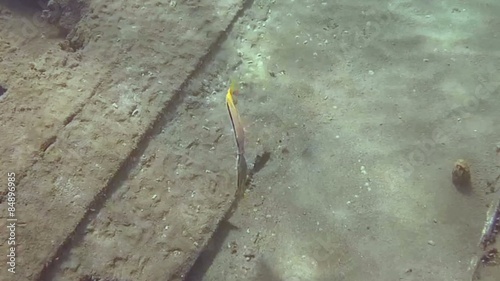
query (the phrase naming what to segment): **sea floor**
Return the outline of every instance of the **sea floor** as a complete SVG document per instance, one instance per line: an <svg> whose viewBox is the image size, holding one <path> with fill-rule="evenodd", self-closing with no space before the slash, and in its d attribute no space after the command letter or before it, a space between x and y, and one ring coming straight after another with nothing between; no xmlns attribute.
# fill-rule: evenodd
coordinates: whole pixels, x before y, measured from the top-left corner
<svg viewBox="0 0 500 281"><path fill-rule="evenodd" d="M475 280L471 261L485 252L479 244L489 206L500 197L500 101L499 4L494 1L263 1L240 0L202 1L58 0L61 16L52 11L51 24L39 19L49 7L43 3L0 1L0 84L6 91L0 95L2 174L16 173L16 273L1 273L0 280L170 280L205 281L448 280ZM232 79L238 82L237 106L245 131L245 154L252 176L242 197L236 196L236 147L224 97ZM451 180L458 159L465 159L471 176L470 186L458 189ZM481 280L498 280L500 257L478 267ZM0 199L0 209L7 210L10 195L7 188ZM9 262L7 244L0 244L2 264ZM0 228L8 226L10 213L0 213ZM13 232L0 232L0 238L6 242Z"/></svg>

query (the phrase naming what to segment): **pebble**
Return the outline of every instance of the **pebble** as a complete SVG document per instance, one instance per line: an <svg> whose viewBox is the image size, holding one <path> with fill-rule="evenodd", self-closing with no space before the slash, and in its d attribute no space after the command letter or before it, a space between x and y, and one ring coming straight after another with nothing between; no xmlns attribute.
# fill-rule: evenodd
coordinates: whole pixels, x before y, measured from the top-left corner
<svg viewBox="0 0 500 281"><path fill-rule="evenodd" d="M435 242L433 240L429 240L427 243L432 246L435 246Z"/></svg>
<svg viewBox="0 0 500 281"><path fill-rule="evenodd" d="M361 173L366 175L367 173L365 167L366 166L361 166L360 169Z"/></svg>

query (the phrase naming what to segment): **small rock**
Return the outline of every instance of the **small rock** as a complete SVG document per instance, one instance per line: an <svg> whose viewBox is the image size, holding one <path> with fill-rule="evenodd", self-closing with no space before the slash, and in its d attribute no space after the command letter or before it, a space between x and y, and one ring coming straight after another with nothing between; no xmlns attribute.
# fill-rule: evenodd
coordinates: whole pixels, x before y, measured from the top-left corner
<svg viewBox="0 0 500 281"><path fill-rule="evenodd" d="M433 240L429 240L427 243L432 246L435 246L435 242Z"/></svg>
<svg viewBox="0 0 500 281"><path fill-rule="evenodd" d="M462 159L458 159L454 164L454 167L452 173L452 180L453 184L457 187L464 188L469 188L471 184L471 174L469 165L466 161Z"/></svg>
<svg viewBox="0 0 500 281"><path fill-rule="evenodd" d="M255 259L255 254L251 253L246 253L248 254L244 254L244 256L246 260L247 261L251 261L254 257Z"/></svg>
<svg viewBox="0 0 500 281"><path fill-rule="evenodd" d="M231 252L231 254L236 254L238 250L238 246L236 242L234 241L233 241L228 244L228 248L230 248Z"/></svg>

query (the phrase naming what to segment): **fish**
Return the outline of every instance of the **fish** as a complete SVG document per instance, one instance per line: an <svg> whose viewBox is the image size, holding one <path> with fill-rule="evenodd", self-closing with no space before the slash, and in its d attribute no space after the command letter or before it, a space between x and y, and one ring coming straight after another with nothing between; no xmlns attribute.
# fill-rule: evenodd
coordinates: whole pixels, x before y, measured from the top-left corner
<svg viewBox="0 0 500 281"><path fill-rule="evenodd" d="M237 101L238 90L236 81L232 80L226 94L226 104L232 127L237 148L237 160L238 180L237 184L238 188L237 196L241 196L244 191L247 179L248 172L247 163L244 155L245 149L244 147L245 143L245 134L244 130L239 113L236 107Z"/></svg>
<svg viewBox="0 0 500 281"><path fill-rule="evenodd" d="M226 103L235 138L238 151L238 155L243 155L245 151L244 147L245 143L245 133L242 124L240 116L236 107L237 101L236 97L238 94L237 84L234 80L230 82L230 86L227 91L226 98Z"/></svg>

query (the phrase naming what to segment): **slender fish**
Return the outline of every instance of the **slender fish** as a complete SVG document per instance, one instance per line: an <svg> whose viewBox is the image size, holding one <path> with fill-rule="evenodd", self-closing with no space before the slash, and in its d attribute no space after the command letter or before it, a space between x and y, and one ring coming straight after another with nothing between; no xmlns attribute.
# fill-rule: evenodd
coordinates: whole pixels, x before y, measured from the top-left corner
<svg viewBox="0 0 500 281"><path fill-rule="evenodd" d="M237 100L235 98L238 92L236 88L236 83L232 81L226 95L226 103L236 142L237 148L237 158L238 180L238 188L237 197L241 196L244 191L247 178L248 171L246 160L244 156L244 131L238 111L236 105Z"/></svg>
<svg viewBox="0 0 500 281"><path fill-rule="evenodd" d="M236 143L238 150L238 155L244 155L244 138L245 138L243 126L241 125L241 121L236 105L237 99L236 101L235 97L238 93L236 86L236 82L232 81L226 95L226 103L230 118L235 137Z"/></svg>

